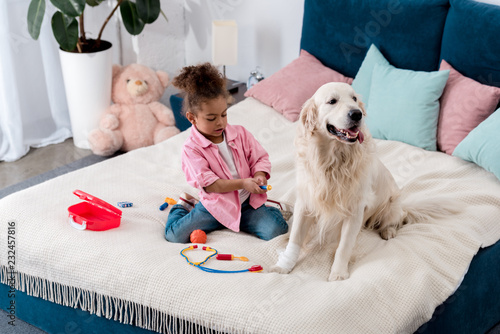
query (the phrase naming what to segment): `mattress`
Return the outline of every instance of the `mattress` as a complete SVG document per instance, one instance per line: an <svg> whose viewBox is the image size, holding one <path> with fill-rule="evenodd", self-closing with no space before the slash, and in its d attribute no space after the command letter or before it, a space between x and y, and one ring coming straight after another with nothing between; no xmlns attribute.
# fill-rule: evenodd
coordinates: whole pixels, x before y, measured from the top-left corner
<svg viewBox="0 0 500 334"><path fill-rule="evenodd" d="M157 210L166 196L176 198L184 190L196 196L196 191L186 183L180 165L180 152L188 131L157 145L133 151L110 160L58 177L0 200L0 221L12 223L15 239L15 287L27 294L59 304L85 310L102 317L163 333L171 332L192 324L211 329L215 332L244 333L339 332L390 333L411 333L430 320L435 309L456 291L473 257L480 248L492 245L500 239L500 183L492 174L473 164L439 152L430 152L398 142L376 140L378 155L400 186L419 196L438 199L444 196L455 201L462 212L439 220L404 226L395 238L388 241L382 240L374 231L364 231L359 235L350 266L351 276L347 281L327 282L334 253L325 249L314 250L303 254L294 270L286 276L267 272L287 243L286 234L267 242L247 234L223 230L208 234L207 244L220 252L249 257L249 263L210 260L206 266L234 271L258 264L265 268L262 273L217 274L204 272L188 264L179 253L188 245L168 243L164 238L164 227L168 212ZM293 210L295 195L294 152L293 141L296 124L254 99L249 98L228 110L228 122L246 126L269 153L272 165L270 198ZM134 207L124 208L120 227L106 231L78 231L69 225L67 208L80 201L72 194L77 188L111 203L130 200ZM11 271L6 262L9 250L2 246L0 280L5 285ZM8 240L9 230L5 227L0 232L2 244ZM204 251L192 251L193 259L206 257Z"/></svg>

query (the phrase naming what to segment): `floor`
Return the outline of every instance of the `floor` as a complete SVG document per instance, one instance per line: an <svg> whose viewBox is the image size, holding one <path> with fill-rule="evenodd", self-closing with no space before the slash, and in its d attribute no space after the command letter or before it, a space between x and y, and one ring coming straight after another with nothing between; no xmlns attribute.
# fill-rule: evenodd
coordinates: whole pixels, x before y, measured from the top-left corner
<svg viewBox="0 0 500 334"><path fill-rule="evenodd" d="M46 332L40 329L20 320L21 319L16 319L13 326L8 323L9 319L9 314L3 310L0 310L0 315L1 319L0 324L0 333L5 334L47 334Z"/></svg>
<svg viewBox="0 0 500 334"><path fill-rule="evenodd" d="M50 145L42 148L32 148L27 155L16 161L12 162L0 162L0 189L1 189L20 182L32 177L38 175L67 164L92 154L91 150L77 148L73 143L72 137L62 143Z"/></svg>

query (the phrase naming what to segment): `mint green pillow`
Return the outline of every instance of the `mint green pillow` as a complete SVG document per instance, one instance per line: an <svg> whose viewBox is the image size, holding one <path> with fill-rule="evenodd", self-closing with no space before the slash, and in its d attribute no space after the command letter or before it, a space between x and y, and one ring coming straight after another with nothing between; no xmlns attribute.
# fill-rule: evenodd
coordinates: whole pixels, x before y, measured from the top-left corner
<svg viewBox="0 0 500 334"><path fill-rule="evenodd" d="M368 108L368 102L370 93L370 89L372 80L372 73L374 68L376 64L386 65L390 65L389 63L382 54L376 46L372 44L369 49L352 83L353 88L357 94L361 95L361 100L365 103L365 107Z"/></svg>
<svg viewBox="0 0 500 334"><path fill-rule="evenodd" d="M491 172L500 180L500 109L497 109L494 113L472 130L456 147L452 154L465 160L473 162Z"/></svg>
<svg viewBox="0 0 500 334"><path fill-rule="evenodd" d="M435 151L436 147L437 126L440 107L439 99L442 94L449 75L449 70L443 71L426 72L398 69L391 65L385 65L375 64L372 75L372 81L370 89L366 122L371 134L375 138L399 141L428 150Z"/></svg>

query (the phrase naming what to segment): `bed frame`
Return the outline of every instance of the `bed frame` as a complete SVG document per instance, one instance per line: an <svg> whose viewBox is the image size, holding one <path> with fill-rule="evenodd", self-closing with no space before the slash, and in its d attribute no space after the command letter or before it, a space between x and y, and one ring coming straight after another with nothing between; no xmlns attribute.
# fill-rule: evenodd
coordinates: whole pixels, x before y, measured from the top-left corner
<svg viewBox="0 0 500 334"><path fill-rule="evenodd" d="M327 0L305 0L301 47L316 57L329 67L348 76L354 77L371 43L376 45L392 64L401 68L430 71L438 69L440 60L445 58L460 72L479 81L500 87L500 54L496 36L500 30L500 6L476 3L470 0L426 0L351 0L347 1ZM454 294L436 309L431 320L420 327L415 333L485 333L500 322L500 241L491 246L481 249L473 259L462 283ZM53 303L17 291L17 316L22 319L50 333L69 332L75 333L149 333L150 331ZM460 15L467 7L468 19L457 26L450 14ZM8 292L8 285L0 284L2 299ZM210 329L194 326L199 332L210 333ZM7 306L2 304L2 308L8 311Z"/></svg>

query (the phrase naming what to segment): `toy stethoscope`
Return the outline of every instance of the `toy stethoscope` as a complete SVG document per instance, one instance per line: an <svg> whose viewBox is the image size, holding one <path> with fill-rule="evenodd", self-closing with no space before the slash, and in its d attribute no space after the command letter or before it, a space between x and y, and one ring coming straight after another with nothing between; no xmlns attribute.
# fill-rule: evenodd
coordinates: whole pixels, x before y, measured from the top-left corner
<svg viewBox="0 0 500 334"><path fill-rule="evenodd" d="M194 262L189 259L187 255L184 254L185 252L190 250L197 249L199 245L192 245L185 248L179 253L186 259L186 261L190 264L204 271L214 273L231 273L254 272L259 272L263 270L262 266L258 265L255 265L247 269L231 271L221 270L209 268L203 266L209 259L215 256L217 260L228 260L239 259L242 261L248 261L247 257L237 257L233 255L229 254L219 254L217 250L213 248L207 246L203 246L202 249L206 251L212 252L212 254L208 255L205 259L199 262Z"/></svg>

